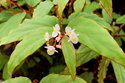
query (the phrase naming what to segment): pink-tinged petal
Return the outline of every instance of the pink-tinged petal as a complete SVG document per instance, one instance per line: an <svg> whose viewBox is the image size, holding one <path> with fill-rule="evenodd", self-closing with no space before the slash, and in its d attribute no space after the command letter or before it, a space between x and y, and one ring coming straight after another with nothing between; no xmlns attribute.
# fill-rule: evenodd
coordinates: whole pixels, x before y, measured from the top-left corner
<svg viewBox="0 0 125 83"><path fill-rule="evenodd" d="M58 32L52 32L52 37L56 37L58 34Z"/></svg>
<svg viewBox="0 0 125 83"><path fill-rule="evenodd" d="M54 51L58 53L58 51L56 50Z"/></svg>
<svg viewBox="0 0 125 83"><path fill-rule="evenodd" d="M44 37L47 42L50 38L49 33L47 31L44 36Z"/></svg>
<svg viewBox="0 0 125 83"><path fill-rule="evenodd" d="M74 34L75 29L71 29L71 27L66 27L65 30L66 34L64 34L70 36L73 32Z"/></svg>
<svg viewBox="0 0 125 83"><path fill-rule="evenodd" d="M56 45L56 47L61 49L63 47L60 45Z"/></svg>
<svg viewBox="0 0 125 83"><path fill-rule="evenodd" d="M77 38L78 34L74 33L70 34L69 38L70 36L70 40L73 44L77 44L78 42L78 36Z"/></svg>
<svg viewBox="0 0 125 83"><path fill-rule="evenodd" d="M45 46L46 49L47 47L47 52L49 55L53 55L55 52L59 52L55 50L55 47L51 46Z"/></svg>
<svg viewBox="0 0 125 83"><path fill-rule="evenodd" d="M55 29L59 31L60 29L60 28L59 24L56 24L55 27L52 28Z"/></svg>
<svg viewBox="0 0 125 83"><path fill-rule="evenodd" d="M59 42L61 38L58 36L57 38L56 36L56 41Z"/></svg>
<svg viewBox="0 0 125 83"><path fill-rule="evenodd" d="M71 31L72 30L70 26L69 28L68 26L65 28L65 32Z"/></svg>
<svg viewBox="0 0 125 83"><path fill-rule="evenodd" d="M71 42L74 44L77 44L78 42L78 38L77 40L73 40L72 38Z"/></svg>

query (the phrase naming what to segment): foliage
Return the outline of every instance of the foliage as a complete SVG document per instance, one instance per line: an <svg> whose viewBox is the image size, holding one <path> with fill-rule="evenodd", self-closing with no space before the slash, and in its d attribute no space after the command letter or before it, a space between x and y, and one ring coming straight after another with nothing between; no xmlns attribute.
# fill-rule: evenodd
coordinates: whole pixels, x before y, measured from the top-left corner
<svg viewBox="0 0 125 83"><path fill-rule="evenodd" d="M38 83L36 82L45 83L88 83L92 82L95 72L89 72L84 69L84 64L92 60L96 60L99 61L98 65L98 69L96 69L98 78L96 81L100 83L104 83L104 79L106 78L107 73L109 64L111 64L113 67L117 81L119 83L124 83L125 74L122 73L125 72L125 54L121 46L123 46L123 42L125 41L125 33L123 29L125 25L125 15L121 15L113 12L112 4L112 0L99 0L98 2L95 0L92 1L88 0L1 0L0 3L1 7L0 12L0 71L2 72L2 76L0 78L4 80L2 83L31 83L31 80L33 80L33 83ZM36 69L41 70L40 75L38 79L34 81L35 76L38 76L39 71L32 72L32 69ZM84 72L80 71L80 75L78 72L79 68L83 68ZM57 74L51 74L55 72ZM25 76L23 77L17 77L19 76ZM89 81L87 77L90 77Z"/></svg>

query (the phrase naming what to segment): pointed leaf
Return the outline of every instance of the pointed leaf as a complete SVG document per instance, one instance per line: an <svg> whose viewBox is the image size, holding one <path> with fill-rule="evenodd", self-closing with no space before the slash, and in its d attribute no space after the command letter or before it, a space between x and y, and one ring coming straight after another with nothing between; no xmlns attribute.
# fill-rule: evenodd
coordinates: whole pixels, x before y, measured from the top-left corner
<svg viewBox="0 0 125 83"><path fill-rule="evenodd" d="M77 76L75 80L72 80L71 76L69 75L61 75L55 74L51 74L43 78L40 82L41 83L88 83L86 81L78 77ZM55 80L56 80L56 81L55 82Z"/></svg>
<svg viewBox="0 0 125 83"><path fill-rule="evenodd" d="M79 18L77 17L82 16L89 19L96 21L97 23L98 24L103 27L107 29L112 31L112 29L109 23L107 23L104 19L100 17L95 14L91 14L83 12L78 12L74 13L69 16L69 21L70 21L75 18Z"/></svg>
<svg viewBox="0 0 125 83"><path fill-rule="evenodd" d="M118 19L121 15L114 12L113 13L112 15L114 19Z"/></svg>
<svg viewBox="0 0 125 83"><path fill-rule="evenodd" d="M3 7L8 8L8 4L9 5L6 0L0 0L0 5L5 6Z"/></svg>
<svg viewBox="0 0 125 83"><path fill-rule="evenodd" d="M6 22L1 26L3 27L0 27L0 39L5 36L13 29L17 28L21 22L24 17L26 13L19 13L21 14L17 14L13 16Z"/></svg>
<svg viewBox="0 0 125 83"><path fill-rule="evenodd" d="M118 64L113 61L110 62L112 63L115 74L117 81L117 83L125 83L125 67L121 66L123 65Z"/></svg>
<svg viewBox="0 0 125 83"><path fill-rule="evenodd" d="M125 23L125 15L121 16L116 20L117 25L118 24L120 24Z"/></svg>
<svg viewBox="0 0 125 83"><path fill-rule="evenodd" d="M91 72L85 72L81 74L80 73L80 77L87 81L87 83L92 83L94 76L95 75Z"/></svg>
<svg viewBox="0 0 125 83"><path fill-rule="evenodd" d="M101 7L98 2L94 1L91 3L89 2L91 1L86 0L86 4L84 8L84 12L91 13L97 10L97 9L101 9Z"/></svg>
<svg viewBox="0 0 125 83"><path fill-rule="evenodd" d="M61 17L63 12L63 11L67 4L69 0L58 0L57 5L58 3L58 13Z"/></svg>
<svg viewBox="0 0 125 83"><path fill-rule="evenodd" d="M34 30L36 30L38 28L47 27L45 26L52 27L56 24L58 23L58 19L56 17L52 16L44 16L44 17L29 19L31 20L27 19L17 28L18 29L12 30L11 31L6 37L2 38L0 43L1 45L9 43L16 41L20 41L21 40L28 34L34 32Z"/></svg>
<svg viewBox="0 0 125 83"><path fill-rule="evenodd" d="M70 72L73 79L75 78L76 72L76 61L75 48L74 48L72 43L70 42L68 42L68 38L66 37L64 37L62 41L62 50L64 55L65 61L67 65L68 69L69 67L69 72ZM68 48L67 49L67 47L68 47Z"/></svg>
<svg viewBox="0 0 125 83"><path fill-rule="evenodd" d="M99 0L102 6L111 18L112 15L112 0Z"/></svg>
<svg viewBox="0 0 125 83"><path fill-rule="evenodd" d="M0 55L0 70L2 70L4 66L7 62L9 58L7 55Z"/></svg>
<svg viewBox="0 0 125 83"><path fill-rule="evenodd" d="M109 67L110 60L103 57L102 58L101 63L99 65L98 71L99 69L98 76L98 83L104 83L104 80L106 76L107 70L108 65Z"/></svg>
<svg viewBox="0 0 125 83"><path fill-rule="evenodd" d="M74 8L75 12L80 11L82 11L83 8L86 0L76 0L74 3Z"/></svg>
<svg viewBox="0 0 125 83"><path fill-rule="evenodd" d="M2 22L6 21L11 17L16 14L14 13L9 13L5 11L2 10L0 13L0 22Z"/></svg>
<svg viewBox="0 0 125 83"><path fill-rule="evenodd" d="M98 56L98 54L86 46L82 44L76 52L77 58L77 67L89 61L97 56Z"/></svg>
<svg viewBox="0 0 125 83"><path fill-rule="evenodd" d="M81 16L77 17L79 18L74 19L71 21L70 21L68 26L70 26L72 28L77 29L75 30L79 35L79 42L80 42L87 46L91 49L95 51L99 54L111 59L118 63L124 65L125 67L125 55L122 50L118 45L116 42L108 32L94 21L83 17Z"/></svg>
<svg viewBox="0 0 125 83"><path fill-rule="evenodd" d="M7 69L7 64L5 64L2 75L2 78L5 80L12 78L11 77L9 74L8 70Z"/></svg>
<svg viewBox="0 0 125 83"><path fill-rule="evenodd" d="M45 2L41 2L35 9L33 14L33 18L36 17L40 18L38 17L42 16L47 15L50 11L52 8L54 4L52 2L48 1L43 1Z"/></svg>
<svg viewBox="0 0 125 83"><path fill-rule="evenodd" d="M111 24L111 23L113 19L109 16L105 10L102 10L102 14L103 18L107 23Z"/></svg>
<svg viewBox="0 0 125 83"><path fill-rule="evenodd" d="M31 83L30 79L26 77L15 77L17 78L12 78L7 80L1 83Z"/></svg>
<svg viewBox="0 0 125 83"><path fill-rule="evenodd" d="M43 27L45 28L38 28L38 29L33 31L32 33L28 35L17 45L15 49L11 55L10 59L9 59L7 67L8 69L8 71L10 75L11 76L16 66L17 66L30 55L33 53L45 43L45 41L44 36L45 32L50 32L50 29L52 32L52 29L48 27Z"/></svg>
<svg viewBox="0 0 125 83"><path fill-rule="evenodd" d="M25 0L25 2L29 5L33 7L37 5L41 0Z"/></svg>

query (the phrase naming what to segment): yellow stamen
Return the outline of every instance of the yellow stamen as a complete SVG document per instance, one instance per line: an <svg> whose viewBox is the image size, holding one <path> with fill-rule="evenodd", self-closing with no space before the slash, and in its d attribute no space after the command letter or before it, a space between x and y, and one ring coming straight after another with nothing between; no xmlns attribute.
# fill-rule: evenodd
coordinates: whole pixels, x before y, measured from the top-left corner
<svg viewBox="0 0 125 83"><path fill-rule="evenodd" d="M75 40L78 38L74 37L71 39Z"/></svg>
<svg viewBox="0 0 125 83"><path fill-rule="evenodd" d="M50 53L54 51L51 49L48 50L49 54Z"/></svg>
<svg viewBox="0 0 125 83"><path fill-rule="evenodd" d="M48 36L44 35L44 39L45 38Z"/></svg>
<svg viewBox="0 0 125 83"><path fill-rule="evenodd" d="M55 32L58 30L56 29L52 30Z"/></svg>
<svg viewBox="0 0 125 83"><path fill-rule="evenodd" d="M69 34L73 32L71 31L66 32Z"/></svg>

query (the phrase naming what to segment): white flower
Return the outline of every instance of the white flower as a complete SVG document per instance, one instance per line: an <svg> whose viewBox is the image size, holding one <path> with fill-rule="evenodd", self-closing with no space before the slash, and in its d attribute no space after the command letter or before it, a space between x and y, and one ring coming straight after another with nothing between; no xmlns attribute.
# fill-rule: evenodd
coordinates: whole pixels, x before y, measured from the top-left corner
<svg viewBox="0 0 125 83"><path fill-rule="evenodd" d="M56 24L55 27L53 27L52 37L56 37L60 32L60 28L59 24Z"/></svg>
<svg viewBox="0 0 125 83"><path fill-rule="evenodd" d="M49 55L53 55L55 52L59 52L57 50L56 51L54 46L45 46L46 49L47 47L47 52Z"/></svg>
<svg viewBox="0 0 125 83"><path fill-rule="evenodd" d="M59 35L57 38L56 36L56 41L59 42L61 38Z"/></svg>
<svg viewBox="0 0 125 83"><path fill-rule="evenodd" d="M71 39L67 40L70 41L75 44L79 43L78 42L78 35L80 34L77 34L73 32L74 33L71 33L69 37Z"/></svg>
<svg viewBox="0 0 125 83"><path fill-rule="evenodd" d="M65 30L66 34L64 34L70 36L73 32L74 34L75 29L71 29L71 27L66 27Z"/></svg>
<svg viewBox="0 0 125 83"><path fill-rule="evenodd" d="M61 45L56 45L56 47L61 49Z"/></svg>
<svg viewBox="0 0 125 83"><path fill-rule="evenodd" d="M46 32L44 36L45 40L48 41L49 41L50 37L48 32Z"/></svg>

